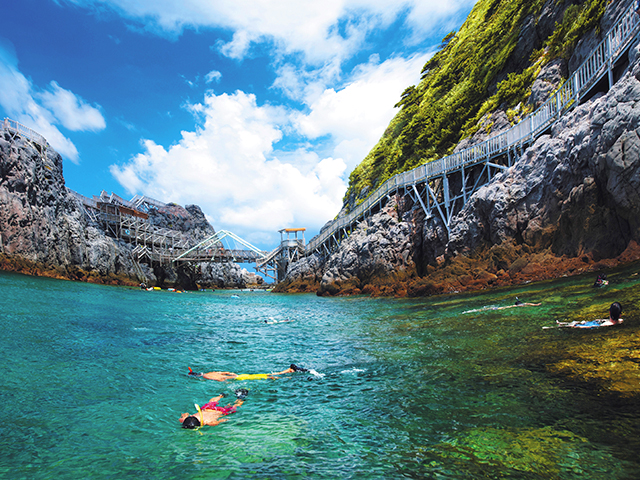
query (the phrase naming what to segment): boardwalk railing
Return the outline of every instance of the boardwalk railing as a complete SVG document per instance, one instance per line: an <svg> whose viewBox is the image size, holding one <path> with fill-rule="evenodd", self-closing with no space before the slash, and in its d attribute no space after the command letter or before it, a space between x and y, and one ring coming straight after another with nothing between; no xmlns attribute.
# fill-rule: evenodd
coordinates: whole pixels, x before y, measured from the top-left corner
<svg viewBox="0 0 640 480"><path fill-rule="evenodd" d="M626 50L637 34L640 24L640 19L637 14L638 2L634 1L618 22L611 28L604 39L574 73L546 102L530 115L508 130L492 137L479 144L434 161L419 166L412 170L396 174L387 180L368 197L348 214L333 221L307 244L306 255L311 254L342 229L348 228L391 193L401 188L428 182L438 177L476 163L485 162L495 156L507 153L510 148L529 144L545 131L571 108L578 104L583 96L587 94L604 75L608 73L610 88L613 83L612 68L616 61Z"/></svg>
<svg viewBox="0 0 640 480"><path fill-rule="evenodd" d="M144 211L148 211L150 207L158 209L162 208L166 206L166 204L150 197L142 195L135 195L130 201L133 205L135 209Z"/></svg>
<svg viewBox="0 0 640 480"><path fill-rule="evenodd" d="M66 188L67 192L76 198L85 206L87 206L97 210L98 209L98 205L96 200L92 198L87 197L67 187Z"/></svg>
<svg viewBox="0 0 640 480"><path fill-rule="evenodd" d="M17 133L42 146L42 147L49 148L49 145L45 137L30 128L23 125L15 121L8 118L5 118L2 125L3 129L8 131L12 131Z"/></svg>

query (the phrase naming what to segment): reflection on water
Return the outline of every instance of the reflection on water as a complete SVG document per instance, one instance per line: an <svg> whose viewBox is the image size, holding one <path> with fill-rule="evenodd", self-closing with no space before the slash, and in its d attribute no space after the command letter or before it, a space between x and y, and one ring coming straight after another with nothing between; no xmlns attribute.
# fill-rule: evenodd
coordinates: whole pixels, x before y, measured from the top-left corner
<svg viewBox="0 0 640 480"><path fill-rule="evenodd" d="M0 274L3 381L0 385L0 405L5 421L0 428L0 478L395 478L632 478L639 469L638 338L640 319L635 309L640 300L639 265L608 273L609 287L594 290L592 277L578 277L480 293L422 299L319 298L312 295L284 295L239 291L234 299L229 292L174 293L117 288ZM195 432L179 429L178 416L216 395L242 387L251 390L246 402L224 424ZM261 373L283 370L293 362L313 370L273 380L216 382L187 376L187 369ZM623 303L623 326L598 331L542 330L558 321L602 318L615 299ZM516 296L539 307L498 308L513 305Z"/></svg>

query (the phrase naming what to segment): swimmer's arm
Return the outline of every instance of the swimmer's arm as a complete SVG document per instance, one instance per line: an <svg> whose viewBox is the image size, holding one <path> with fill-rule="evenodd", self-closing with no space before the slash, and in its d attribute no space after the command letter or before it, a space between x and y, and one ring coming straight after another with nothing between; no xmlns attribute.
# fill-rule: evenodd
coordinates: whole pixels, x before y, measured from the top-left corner
<svg viewBox="0 0 640 480"><path fill-rule="evenodd" d="M268 374L271 375L279 375L289 373L293 373L294 371L293 369L289 368L280 372L275 372Z"/></svg>
<svg viewBox="0 0 640 480"><path fill-rule="evenodd" d="M563 322L556 320L556 324L557 322L558 326L565 327L570 327L576 325L577 323L576 321L572 322Z"/></svg>
<svg viewBox="0 0 640 480"><path fill-rule="evenodd" d="M606 327L610 326L614 326L619 324L623 322L623 319L619 319L617 320L619 321L615 322L610 319L602 319L601 322L602 322L601 326L606 326Z"/></svg>
<svg viewBox="0 0 640 480"><path fill-rule="evenodd" d="M211 421L205 421L205 425L211 426L215 426L223 422L225 422L229 419L225 418L221 418Z"/></svg>

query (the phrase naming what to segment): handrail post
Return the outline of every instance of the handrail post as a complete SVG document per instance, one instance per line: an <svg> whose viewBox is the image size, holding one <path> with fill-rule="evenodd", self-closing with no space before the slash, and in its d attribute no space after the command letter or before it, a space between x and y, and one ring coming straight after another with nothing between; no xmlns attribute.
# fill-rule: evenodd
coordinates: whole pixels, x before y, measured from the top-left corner
<svg viewBox="0 0 640 480"><path fill-rule="evenodd" d="M612 58L611 39L609 34L606 38L607 56L607 63L609 90L613 87L614 82L613 75L612 62Z"/></svg>

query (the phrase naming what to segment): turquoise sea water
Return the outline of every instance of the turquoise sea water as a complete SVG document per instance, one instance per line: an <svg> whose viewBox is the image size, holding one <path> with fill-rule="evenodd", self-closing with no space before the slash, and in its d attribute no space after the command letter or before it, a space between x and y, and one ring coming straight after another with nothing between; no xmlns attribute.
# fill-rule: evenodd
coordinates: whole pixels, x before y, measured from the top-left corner
<svg viewBox="0 0 640 480"><path fill-rule="evenodd" d="M101 286L0 273L1 380L0 385L0 478L15 479L154 479L441 478L610 479L637 478L640 468L640 402L632 396L623 398L599 384L587 384L551 372L546 365L569 347L624 336L639 336L640 318L632 303L640 296L639 265L609 273L610 285L605 289L592 289L593 275L525 286L515 289L421 299L319 298L313 295L286 295L255 292L196 292L183 294ZM238 386L251 389L245 404L223 424L194 431L181 429L177 418L221 392L232 393ZM541 329L593 303L605 316L609 303L619 299L625 308L625 325L616 329L583 332ZM187 369L260 373L283 370L292 363L316 370L320 376L295 372L277 380L214 382L186 376ZM543 306L495 310L486 307L512 305L516 296ZM266 321L288 319L292 322L270 324Z"/></svg>

